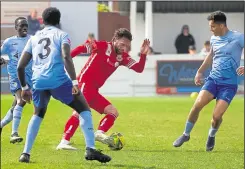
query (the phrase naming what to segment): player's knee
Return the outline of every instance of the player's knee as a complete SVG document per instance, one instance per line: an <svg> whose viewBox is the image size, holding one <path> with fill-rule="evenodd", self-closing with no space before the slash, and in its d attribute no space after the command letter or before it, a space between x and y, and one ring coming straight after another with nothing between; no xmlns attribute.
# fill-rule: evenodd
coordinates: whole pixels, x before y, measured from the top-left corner
<svg viewBox="0 0 245 169"><path fill-rule="evenodd" d="M116 109L113 111L112 111L111 115L112 114L117 118L119 115L119 113Z"/></svg>
<svg viewBox="0 0 245 169"><path fill-rule="evenodd" d="M41 118L44 118L47 108L48 107L43 107L45 108L37 108L35 109L35 113L34 114Z"/></svg>
<svg viewBox="0 0 245 169"><path fill-rule="evenodd" d="M21 99L17 101L17 104L22 107L24 107L26 103L26 102Z"/></svg>
<svg viewBox="0 0 245 169"><path fill-rule="evenodd" d="M222 119L222 115L218 115L214 114L212 120L216 122L223 120Z"/></svg>
<svg viewBox="0 0 245 169"><path fill-rule="evenodd" d="M194 105L193 104L193 108L195 111L199 111L204 107L202 102L201 99L197 99Z"/></svg>
<svg viewBox="0 0 245 169"><path fill-rule="evenodd" d="M79 117L79 113L78 113L74 110L73 109L72 116L79 118L77 117Z"/></svg>
<svg viewBox="0 0 245 169"><path fill-rule="evenodd" d="M117 110L114 106L110 105L106 107L104 113L107 114L111 114L115 116L116 117L120 116L119 115L118 111Z"/></svg>
<svg viewBox="0 0 245 169"><path fill-rule="evenodd" d="M87 103L82 101L78 99L75 99L68 105L72 108L79 114L84 111L90 111L90 109L87 104Z"/></svg>

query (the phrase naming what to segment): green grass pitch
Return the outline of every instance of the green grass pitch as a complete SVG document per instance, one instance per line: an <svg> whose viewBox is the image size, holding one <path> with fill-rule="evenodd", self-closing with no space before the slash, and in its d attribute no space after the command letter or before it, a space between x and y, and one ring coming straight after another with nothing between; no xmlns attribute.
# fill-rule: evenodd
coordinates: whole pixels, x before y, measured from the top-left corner
<svg viewBox="0 0 245 169"><path fill-rule="evenodd" d="M178 149L172 146L173 141L182 134L187 116L194 100L186 96L186 97L131 98L112 98L108 99L118 108L120 115L111 131L107 134L114 132L121 132L124 136L126 143L125 147L120 151L110 151L108 147L100 143L96 143L97 148L101 149L113 158L111 162L106 164L101 164L98 162L85 161L84 156L84 150L85 148L84 139L79 128L72 140L74 146L80 149L77 151L56 151L55 149L61 138L66 121L71 114L71 109L54 100L49 103L49 107L43 122L31 153L31 164L26 164L19 163L18 159L24 147L24 142L14 145L9 143L9 139L11 130L11 125L7 125L2 131L1 144L1 168L4 169L101 169L200 169L244 169L244 98L240 97L236 97L227 111L224 116L223 124L217 134L216 141L216 145L213 152L205 152L205 145L212 115L212 111L215 104L214 101L205 108L201 113L198 121L191 134L191 140ZM24 108L19 134L25 138L27 126L30 119L33 113L33 108L31 104ZM1 118L5 115L12 103L12 96L6 95L1 96ZM96 128L102 116L95 112L93 112L94 127Z"/></svg>

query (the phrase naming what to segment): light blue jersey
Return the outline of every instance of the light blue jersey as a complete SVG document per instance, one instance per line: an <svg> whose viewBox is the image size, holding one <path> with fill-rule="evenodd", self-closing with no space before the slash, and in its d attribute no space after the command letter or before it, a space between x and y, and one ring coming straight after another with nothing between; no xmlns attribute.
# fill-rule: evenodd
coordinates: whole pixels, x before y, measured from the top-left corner
<svg viewBox="0 0 245 169"><path fill-rule="evenodd" d="M24 50L26 52L32 54L33 64L33 77L32 75L33 88L37 90L45 90L57 88L70 79L67 75L64 66L64 62L62 56L61 50L62 44L70 44L70 40L68 34L53 26L46 26L43 30L39 31L33 36L29 40Z"/></svg>
<svg viewBox="0 0 245 169"><path fill-rule="evenodd" d="M10 79L17 79L17 68L18 62L21 56L23 50L27 42L30 38L30 37L28 34L26 37L22 37L14 36L11 37L6 39L3 43L1 47L1 55L8 55L9 59L9 61L7 65L7 70L10 77ZM31 77L32 75L32 60L27 66L25 69L25 73L29 76Z"/></svg>
<svg viewBox="0 0 245 169"><path fill-rule="evenodd" d="M213 52L213 60L212 69L210 73L210 77L215 80L218 84L233 84L237 85L238 81L236 70L240 65L240 62L242 53L244 46L244 34L234 31L228 31L227 34L221 37L219 36L212 36L210 41Z"/></svg>

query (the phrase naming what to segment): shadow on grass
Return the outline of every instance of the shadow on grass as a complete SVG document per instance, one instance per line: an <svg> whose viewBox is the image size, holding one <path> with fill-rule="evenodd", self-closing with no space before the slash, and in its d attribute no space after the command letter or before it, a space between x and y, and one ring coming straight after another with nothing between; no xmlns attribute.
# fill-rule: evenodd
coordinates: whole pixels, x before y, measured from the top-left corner
<svg viewBox="0 0 245 169"><path fill-rule="evenodd" d="M115 167L115 169L119 168L134 169L158 169L154 166L148 167L138 165L134 165L120 164L108 164L108 168L110 166L111 167ZM97 165L98 167L103 165Z"/></svg>
<svg viewBox="0 0 245 169"><path fill-rule="evenodd" d="M188 152L193 153L191 152L195 153L193 152L197 153L199 152L200 153L244 153L244 151L240 150L228 150L230 149L224 150L214 150L211 152L206 152L205 149L201 150L188 150L177 148L179 149L175 148L177 149L168 149L152 150L144 150L136 149L134 150L126 149L122 151L135 152L142 152L157 153L173 152Z"/></svg>

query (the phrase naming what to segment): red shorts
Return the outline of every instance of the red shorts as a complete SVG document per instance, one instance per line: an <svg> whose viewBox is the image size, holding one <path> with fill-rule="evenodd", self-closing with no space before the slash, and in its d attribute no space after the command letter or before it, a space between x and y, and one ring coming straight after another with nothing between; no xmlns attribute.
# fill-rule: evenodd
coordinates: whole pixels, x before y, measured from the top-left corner
<svg viewBox="0 0 245 169"><path fill-rule="evenodd" d="M93 109L99 113L102 114L104 113L105 106L106 107L111 104L107 99L106 99L99 93L98 88L93 87L84 83L79 83L79 87L85 98L88 103L89 107Z"/></svg>

